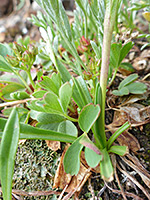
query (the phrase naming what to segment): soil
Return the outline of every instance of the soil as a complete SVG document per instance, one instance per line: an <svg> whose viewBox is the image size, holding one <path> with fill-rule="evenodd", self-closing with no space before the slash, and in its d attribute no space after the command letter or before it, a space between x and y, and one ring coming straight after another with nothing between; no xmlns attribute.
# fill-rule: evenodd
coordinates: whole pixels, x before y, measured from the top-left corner
<svg viewBox="0 0 150 200"><path fill-rule="evenodd" d="M62 152L62 150L58 150L57 152L52 152L47 146L45 141L29 140L19 144L17 155L16 157L15 170L13 181L13 188L18 190L27 191L36 191L41 190L45 191L53 189L53 182L56 171ZM9 11L7 14L5 7L0 6L0 12L1 16L0 20L1 30L3 27L3 31L0 30L0 42L11 42L16 41L21 34L23 36L30 35L31 39L38 41L40 37L37 27L32 26L32 24L26 20L31 14L37 12L28 3L28 11L24 12L23 10L16 11L10 14L12 9L11 5ZM121 195L115 193L106 187L104 183L101 179L99 174L93 172L89 180L84 186L79 196L79 199L93 199L92 191L95 195L95 199L100 199L100 197L105 200L119 200L123 199ZM150 170L150 124L148 123L142 126L133 128L130 131L131 134L136 137L141 147L139 151L134 153L141 163L149 172ZM136 68L136 72L142 77L143 77L150 72L150 61L148 56L147 60L149 66L143 70L139 69L136 58L142 58L140 49L141 43L145 42L140 39L135 41L135 50L134 59L129 58L131 62ZM122 184L125 191L133 193L145 200L147 199L136 185L127 179L118 171L119 178L122 180ZM33 199L37 200L39 199L48 200L52 199L54 200L59 197L56 195L48 195L50 196L32 197L23 197L23 199L29 200ZM110 110L106 112L106 124L109 124L113 122L114 110L110 108ZM117 76L111 88L116 88L121 80ZM150 106L149 97L145 100L140 101L138 102L145 105ZM108 185L112 188L118 189L118 186L116 180ZM147 187L141 179L137 173L135 176L140 183L143 187ZM10 26L10 17L14 18L16 22ZM72 4L65 4L68 9L72 8ZM129 172L134 172L129 165L127 168ZM119 155L116 159L120 161ZM126 199L135 199L130 197ZM148 85L149 83L149 79L147 79ZM146 189L148 190L150 195L150 190ZM148 48L145 50L150 50Z"/></svg>

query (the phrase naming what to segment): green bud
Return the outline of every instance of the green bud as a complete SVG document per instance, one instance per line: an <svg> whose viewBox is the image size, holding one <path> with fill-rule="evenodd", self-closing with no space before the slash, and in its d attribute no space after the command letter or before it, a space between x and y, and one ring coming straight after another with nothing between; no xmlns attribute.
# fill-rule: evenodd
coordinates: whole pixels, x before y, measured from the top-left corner
<svg viewBox="0 0 150 200"><path fill-rule="evenodd" d="M19 61L17 58L17 57L7 55L7 57L5 57L8 63L13 67L18 67Z"/></svg>
<svg viewBox="0 0 150 200"><path fill-rule="evenodd" d="M30 64L32 59L32 57L31 53L27 50L22 54L22 61L23 61L28 64Z"/></svg>

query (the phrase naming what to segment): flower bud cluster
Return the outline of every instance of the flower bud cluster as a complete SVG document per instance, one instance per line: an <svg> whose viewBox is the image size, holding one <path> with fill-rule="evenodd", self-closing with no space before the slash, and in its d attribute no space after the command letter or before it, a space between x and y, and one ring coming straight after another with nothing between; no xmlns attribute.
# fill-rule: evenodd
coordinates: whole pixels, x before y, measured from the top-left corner
<svg viewBox="0 0 150 200"><path fill-rule="evenodd" d="M23 45L21 45L16 42L14 42L13 45L14 56L7 55L6 60L7 60L9 64L10 63L12 67L19 68L25 70L28 68L32 68L31 67L33 64L35 60L36 56L38 53L38 48L31 44L30 43L27 47Z"/></svg>

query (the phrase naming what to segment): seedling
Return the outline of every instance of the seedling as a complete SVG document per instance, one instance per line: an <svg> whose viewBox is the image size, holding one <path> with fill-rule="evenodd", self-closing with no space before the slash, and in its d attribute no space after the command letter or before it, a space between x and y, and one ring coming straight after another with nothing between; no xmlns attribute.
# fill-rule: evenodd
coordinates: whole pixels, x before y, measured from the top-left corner
<svg viewBox="0 0 150 200"><path fill-rule="evenodd" d="M121 82L118 88L118 90L116 90L112 91L113 94L117 96L120 96L129 95L129 93L134 94L142 94L146 92L147 88L147 87L144 83L138 82L134 82L137 80L138 76L137 74L133 74L129 76Z"/></svg>

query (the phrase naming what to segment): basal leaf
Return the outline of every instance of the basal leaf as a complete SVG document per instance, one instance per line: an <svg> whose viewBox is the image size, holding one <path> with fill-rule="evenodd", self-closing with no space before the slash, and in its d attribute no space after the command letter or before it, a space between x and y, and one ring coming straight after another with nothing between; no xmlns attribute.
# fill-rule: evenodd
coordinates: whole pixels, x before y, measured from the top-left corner
<svg viewBox="0 0 150 200"><path fill-rule="evenodd" d="M100 106L98 105L89 104L85 106L82 110L79 117L79 125L82 130L83 131L87 133L88 133L91 128L98 117L100 113Z"/></svg>
<svg viewBox="0 0 150 200"><path fill-rule="evenodd" d="M87 147L93 151L97 154L100 155L101 153L101 152L95 144L89 139L88 135L84 133L84 134L80 141L79 142L86 147Z"/></svg>
<svg viewBox="0 0 150 200"><path fill-rule="evenodd" d="M37 139L46 140L59 141L63 142L72 143L74 140L75 142L76 137L62 133L56 131L48 130L43 129L34 127L33 126L22 123L20 123L20 139ZM3 131L7 120L5 119L0 118L0 131ZM0 139L2 136L2 132L0 132Z"/></svg>
<svg viewBox="0 0 150 200"><path fill-rule="evenodd" d="M101 152L95 144L88 138L87 134L84 134L80 141L79 142L83 145L85 146L85 158L87 162L87 164L91 167L96 167L101 160L103 159L103 155L101 155Z"/></svg>
<svg viewBox="0 0 150 200"><path fill-rule="evenodd" d="M108 152L111 153L117 154L121 156L123 156L129 152L128 147L126 146L111 146Z"/></svg>
<svg viewBox="0 0 150 200"><path fill-rule="evenodd" d="M113 180L113 172L114 174L112 163L109 155L106 149L104 149L102 150L103 158L103 159L100 163L100 169L101 175L103 179L104 180L110 182Z"/></svg>
<svg viewBox="0 0 150 200"><path fill-rule="evenodd" d="M109 139L107 142L107 149L109 150L114 141L116 140L118 136L124 132L124 131L130 127L130 123L129 125L128 121L125 123L116 131L115 132Z"/></svg>
<svg viewBox="0 0 150 200"><path fill-rule="evenodd" d="M93 131L96 142L100 149L103 149L106 145L106 138L105 134L99 134L104 132L103 128L104 129L105 128L101 126L101 119L100 115L94 124L93 128L92 132ZM98 83L97 82L95 95L95 99L94 101L95 105L98 104L99 104L101 108L102 101L102 97L100 84Z"/></svg>
<svg viewBox="0 0 150 200"><path fill-rule="evenodd" d="M130 93L135 94L142 94L146 92L147 88L147 86L143 83L139 82L136 82L132 83L126 86L128 89Z"/></svg>
<svg viewBox="0 0 150 200"><path fill-rule="evenodd" d="M113 90L112 93L113 95L120 96L128 95L129 93L129 91L127 87L124 87L119 90Z"/></svg>
<svg viewBox="0 0 150 200"><path fill-rule="evenodd" d="M17 149L19 139L20 129L19 119L17 110L14 106L14 108L10 115L9 119L8 119L6 124L4 130L1 142L0 153L0 173L1 181L3 196L4 200L11 200L12 198L12 194L11 196L12 190L12 180L13 176L14 166L15 157Z"/></svg>
<svg viewBox="0 0 150 200"><path fill-rule="evenodd" d="M82 137L82 135L77 139L76 139L68 149L66 152L63 163L64 163L64 168L66 173L68 174L68 173L72 175L73 177L73 175L77 175L79 171L80 167L80 155L83 148L83 145L79 143L79 142Z"/></svg>
<svg viewBox="0 0 150 200"><path fill-rule="evenodd" d="M77 137L78 131L75 125L70 121L66 120L66 121L61 122L58 127L57 131L60 132L65 133L69 135L71 135Z"/></svg>
<svg viewBox="0 0 150 200"><path fill-rule="evenodd" d="M89 148L85 147L85 158L88 165L93 168L97 166L98 165L100 161L102 161L103 156L101 155L96 154L95 151L94 151Z"/></svg>
<svg viewBox="0 0 150 200"><path fill-rule="evenodd" d="M124 87L133 82L138 78L138 75L136 74L132 74L130 75L121 82L118 88L119 90Z"/></svg>
<svg viewBox="0 0 150 200"><path fill-rule="evenodd" d="M36 127L42 129L51 130L57 132L59 124L61 123L59 122L54 123L44 124L39 122L39 123L36 124Z"/></svg>
<svg viewBox="0 0 150 200"><path fill-rule="evenodd" d="M59 91L59 95L62 107L63 107L64 112L68 111L67 110L68 105L70 101L72 94L72 89L71 85L67 82L61 86Z"/></svg>

